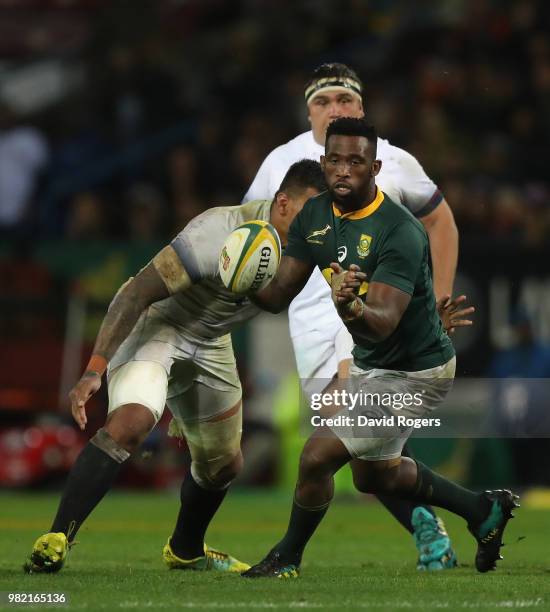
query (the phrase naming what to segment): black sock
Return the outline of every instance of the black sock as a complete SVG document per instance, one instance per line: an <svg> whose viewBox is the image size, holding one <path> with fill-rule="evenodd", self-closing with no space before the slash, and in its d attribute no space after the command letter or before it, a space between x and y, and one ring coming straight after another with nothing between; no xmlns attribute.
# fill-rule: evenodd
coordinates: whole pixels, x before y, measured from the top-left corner
<svg viewBox="0 0 550 612"><path fill-rule="evenodd" d="M326 513L328 508L329 504L316 508L305 508L300 506L294 499L288 527L285 536L274 548L280 555L283 561L291 563L300 564L305 547Z"/></svg>
<svg viewBox="0 0 550 612"><path fill-rule="evenodd" d="M55 532L63 532L72 541L81 525L111 487L122 465L90 441L79 455L69 474L55 518L50 531Z"/></svg>
<svg viewBox="0 0 550 612"><path fill-rule="evenodd" d="M490 502L481 494L466 489L434 472L422 463L416 461L418 473L413 498L423 503L432 503L437 506L442 507L464 518L470 524L478 524L485 519L490 509Z"/></svg>
<svg viewBox="0 0 550 612"><path fill-rule="evenodd" d="M173 552L179 557L185 559L193 559L204 555L204 539L206 531L213 517L223 500L227 492L227 488L220 490L207 490L198 485L189 473L182 484L180 496L181 505L174 531L170 541Z"/></svg>
<svg viewBox="0 0 550 612"><path fill-rule="evenodd" d="M377 494L376 497L385 507L402 525L406 529L412 534L414 531L411 521L413 511L417 507L422 507L435 517L435 511L428 505L420 504L407 499L381 494ZM402 456L412 458L414 458L413 454L410 449L408 443L403 447Z"/></svg>
<svg viewBox="0 0 550 612"><path fill-rule="evenodd" d="M431 506L405 499L387 495L377 494L376 497L384 506L402 525L406 529L412 534L414 531L411 520L414 509L420 506L424 508L435 517L435 513Z"/></svg>

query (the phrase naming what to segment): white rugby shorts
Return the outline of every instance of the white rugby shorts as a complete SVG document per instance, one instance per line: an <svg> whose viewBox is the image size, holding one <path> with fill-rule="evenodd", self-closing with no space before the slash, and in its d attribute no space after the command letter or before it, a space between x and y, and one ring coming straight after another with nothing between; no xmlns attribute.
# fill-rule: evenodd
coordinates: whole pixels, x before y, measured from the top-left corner
<svg viewBox="0 0 550 612"><path fill-rule="evenodd" d="M179 423L207 421L227 411L241 401L242 391L229 334L213 339L197 338L165 324L159 333L160 321L142 318L110 362L108 375L109 413L124 404L139 403L148 407L158 422L166 404Z"/></svg>
<svg viewBox="0 0 550 612"><path fill-rule="evenodd" d="M417 419L428 414L441 404L452 386L456 368L456 356L447 362L430 369L412 372L377 369L363 370L352 364L350 371L350 386L352 391L366 394L405 393L413 395L422 391L422 405L418 407L405 407L398 409L377 405L362 414L369 414L370 410L378 417L383 416L400 415ZM364 427L333 426L332 431L342 442L349 452L351 457L369 461L387 460L400 457L404 446L413 431L412 427L402 431ZM346 407L334 416L343 415L347 416L351 414ZM362 408L356 407L353 414L355 418L362 412Z"/></svg>

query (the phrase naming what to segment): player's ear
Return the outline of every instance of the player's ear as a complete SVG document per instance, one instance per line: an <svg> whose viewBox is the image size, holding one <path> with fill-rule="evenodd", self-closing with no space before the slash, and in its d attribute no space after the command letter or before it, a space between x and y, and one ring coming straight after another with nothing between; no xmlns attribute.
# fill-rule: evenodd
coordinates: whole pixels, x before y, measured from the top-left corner
<svg viewBox="0 0 550 612"><path fill-rule="evenodd" d="M326 159L324 155L321 155L320 159L320 163L322 171L325 172L326 164Z"/></svg>
<svg viewBox="0 0 550 612"><path fill-rule="evenodd" d="M282 216L286 215L288 211L289 198L287 194L281 191L276 194L276 202L277 208L279 212Z"/></svg>
<svg viewBox="0 0 550 612"><path fill-rule="evenodd" d="M370 176L374 176L378 175L381 169L382 165L382 161L380 160L374 160L372 163L371 167L371 171Z"/></svg>

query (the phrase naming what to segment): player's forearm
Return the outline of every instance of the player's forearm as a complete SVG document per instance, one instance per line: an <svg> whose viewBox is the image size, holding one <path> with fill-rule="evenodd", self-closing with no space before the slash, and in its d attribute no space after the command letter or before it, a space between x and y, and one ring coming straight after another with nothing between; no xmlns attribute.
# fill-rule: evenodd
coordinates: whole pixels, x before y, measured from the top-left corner
<svg viewBox="0 0 550 612"><path fill-rule="evenodd" d="M356 269L350 269L342 279L342 272L337 275L333 275L333 301L342 320L370 341L378 343L388 338L396 329L411 300L411 294L392 285L371 279L365 302L357 293L361 282L365 280L365 274ZM339 282L339 287L334 286L334 282ZM333 270L340 264L333 264Z"/></svg>
<svg viewBox="0 0 550 612"><path fill-rule="evenodd" d="M101 375L119 347L128 336L134 327L143 311L153 303L166 298L170 295L168 287L170 283L163 267L157 268L158 262L156 256L153 261L140 271L137 276L123 285L116 294L102 323L94 348L94 352L86 371L94 371Z"/></svg>
<svg viewBox="0 0 550 612"><path fill-rule="evenodd" d="M448 230L438 235L434 241L430 236L431 250L431 255L433 263L433 279L434 293L437 300L446 295L452 295L458 257L458 232L455 226L452 230Z"/></svg>
<svg viewBox="0 0 550 612"><path fill-rule="evenodd" d="M279 285L275 278L269 285L260 291L249 296L249 299L260 308L271 313L276 314L288 308L293 296L289 296Z"/></svg>
<svg viewBox="0 0 550 612"><path fill-rule="evenodd" d="M377 305L369 305L362 302L361 298L357 297L357 303L359 307L356 312L359 310L360 315L353 325L360 326L361 334L369 340L373 342L381 342L390 336L396 328L398 322L390 311L386 307ZM359 306L360 301L364 306Z"/></svg>
<svg viewBox="0 0 550 612"><path fill-rule="evenodd" d="M109 362L121 344L128 336L134 327L143 311L149 304L144 300L139 298L131 284L121 289L114 299L102 322L93 350L93 354L103 357L107 363Z"/></svg>
<svg viewBox="0 0 550 612"><path fill-rule="evenodd" d="M343 321L349 325L354 330L370 341L378 343L386 339L393 333L397 326L401 317L400 308L396 308L390 301L371 300L363 301L360 296L355 295L352 299L340 300L336 303L338 312Z"/></svg>
<svg viewBox="0 0 550 612"><path fill-rule="evenodd" d="M249 296L251 300L262 309L275 314L285 310L296 296L304 287L313 270L313 264L290 256L284 255L276 275L270 283L265 288L258 292Z"/></svg>
<svg viewBox="0 0 550 612"><path fill-rule="evenodd" d="M447 207L441 217L434 223L426 228L429 237L432 263L433 267L433 279L434 293L437 300L446 295L452 295L457 265L459 237L457 228L451 210Z"/></svg>

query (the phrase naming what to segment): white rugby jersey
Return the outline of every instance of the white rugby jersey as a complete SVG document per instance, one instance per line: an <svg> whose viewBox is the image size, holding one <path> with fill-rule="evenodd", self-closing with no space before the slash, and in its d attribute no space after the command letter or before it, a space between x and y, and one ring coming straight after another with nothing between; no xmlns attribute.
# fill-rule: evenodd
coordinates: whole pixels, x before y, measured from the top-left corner
<svg viewBox="0 0 550 612"><path fill-rule="evenodd" d="M189 288L152 305L148 312L148 316L159 316L167 323L177 329L187 331L200 338L216 338L229 332L238 325L258 314L259 310L249 299L235 294L225 288L220 277L218 267L219 254L228 235L241 224L256 219L269 221L270 217L271 200L259 200L236 206L211 208L193 219L175 238L171 244L175 250L194 284ZM159 342L164 339L155 337Z"/></svg>
<svg viewBox="0 0 550 612"><path fill-rule="evenodd" d="M382 161L382 168L376 179L376 183L392 200L405 206L417 217L423 217L436 208L443 199L441 192L425 172L416 158L404 150L390 144L386 139L377 138L377 158ZM289 306L289 318L290 334L292 338L313 330L322 331L334 335L343 325L333 305L329 286L317 267L301 292ZM318 144L314 139L313 132L309 131L274 149L263 162L243 201L259 199L272 199L279 187L287 171L292 164L305 158L319 161L324 152L324 146Z"/></svg>

